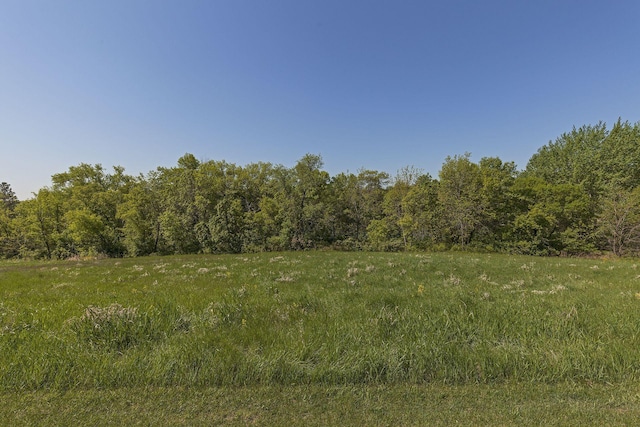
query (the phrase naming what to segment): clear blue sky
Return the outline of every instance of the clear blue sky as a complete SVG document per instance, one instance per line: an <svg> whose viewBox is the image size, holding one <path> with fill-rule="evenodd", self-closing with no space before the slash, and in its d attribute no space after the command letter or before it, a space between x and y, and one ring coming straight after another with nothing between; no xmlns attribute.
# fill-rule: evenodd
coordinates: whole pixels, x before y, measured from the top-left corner
<svg viewBox="0 0 640 427"><path fill-rule="evenodd" d="M533 1L273 0L115 0L101 1L1 0L0 9L0 181L8 181L21 199L51 183L50 176L80 163L124 166L129 174L147 173L159 166L173 166L186 151L203 160L223 160L242 165L262 160L291 167L306 153L321 154L330 175L365 168L394 173L403 166L414 165L436 176L446 156L471 152L474 162L487 155L515 162L521 170L540 147L576 126L606 122L609 126L620 117L635 124L640 118L640 1L539 0Z"/></svg>

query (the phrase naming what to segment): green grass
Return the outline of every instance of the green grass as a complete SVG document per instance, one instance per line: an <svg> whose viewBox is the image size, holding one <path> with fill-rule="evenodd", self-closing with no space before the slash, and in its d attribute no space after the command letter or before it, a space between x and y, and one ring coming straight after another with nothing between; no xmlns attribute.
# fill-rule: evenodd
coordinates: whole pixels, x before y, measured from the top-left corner
<svg viewBox="0 0 640 427"><path fill-rule="evenodd" d="M413 254L303 252L253 255L161 257L55 262L0 262L0 391L5 408L0 417L27 425L40 418L52 424L71 424L80 416L92 424L88 411L103 415L98 420L139 424L275 423L296 412L307 424L421 424L480 423L487 424L538 423L545 410L556 424L586 414L598 414L604 424L613 424L638 417L638 392L633 386L640 378L640 272L634 260L533 258L516 256L443 253ZM144 411L169 417L144 421Z"/></svg>
<svg viewBox="0 0 640 427"><path fill-rule="evenodd" d="M640 415L640 399L637 386L629 384L625 386L560 384L555 385L504 383L495 385L471 385L449 386L438 384L412 385L363 385L324 386L320 385L282 386L136 388L94 389L66 391L31 391L0 393L0 424L15 426L37 425L186 426L236 425L315 426L337 425L341 426L460 425L472 426L493 425L575 426L580 425L636 425Z"/></svg>

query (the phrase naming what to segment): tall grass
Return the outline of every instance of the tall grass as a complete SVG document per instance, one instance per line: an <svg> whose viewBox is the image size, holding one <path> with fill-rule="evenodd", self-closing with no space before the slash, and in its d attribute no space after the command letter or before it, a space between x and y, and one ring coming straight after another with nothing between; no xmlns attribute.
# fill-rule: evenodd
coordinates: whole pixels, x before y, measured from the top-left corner
<svg viewBox="0 0 640 427"><path fill-rule="evenodd" d="M602 260L535 258L500 255L450 254L390 254L305 252L232 256L198 256L45 263L0 263L0 387L5 390L64 389L80 387L247 385L420 383L435 382L450 384L493 383L509 380L549 383L562 381L609 382L640 379L640 272L633 260Z"/></svg>

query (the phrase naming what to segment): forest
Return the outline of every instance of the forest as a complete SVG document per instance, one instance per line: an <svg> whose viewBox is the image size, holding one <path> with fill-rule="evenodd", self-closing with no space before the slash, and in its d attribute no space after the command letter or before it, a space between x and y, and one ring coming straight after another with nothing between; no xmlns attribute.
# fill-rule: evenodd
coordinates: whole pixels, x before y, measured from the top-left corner
<svg viewBox="0 0 640 427"><path fill-rule="evenodd" d="M220 160L201 161L188 152L172 167L160 167L144 175L130 176L119 165L107 170L100 165L80 164L52 176L51 186L42 188L28 200L18 200L9 183L3 182L0 187L0 258L61 259L82 256L124 257L157 254L231 253L317 249L392 251L419 250L472 250L537 255L583 255L608 253L623 257L640 252L640 121L634 124L619 119L609 130L604 122L573 129L538 149L522 171L514 163L488 156L475 163L468 153L447 157L436 178L410 165L395 174L366 169L331 176L324 170L321 155L306 154L291 168L261 162L240 166Z"/></svg>

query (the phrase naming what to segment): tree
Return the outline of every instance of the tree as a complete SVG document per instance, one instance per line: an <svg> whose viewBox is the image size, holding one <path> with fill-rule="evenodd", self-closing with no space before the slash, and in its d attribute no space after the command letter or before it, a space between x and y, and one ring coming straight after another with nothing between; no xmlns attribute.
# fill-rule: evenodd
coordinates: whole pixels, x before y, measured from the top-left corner
<svg viewBox="0 0 640 427"><path fill-rule="evenodd" d="M244 211L240 199L225 198L218 203L216 207L216 213L211 220L209 225L211 232L213 248L215 252L230 253L238 253L242 252L244 243L245 221Z"/></svg>
<svg viewBox="0 0 640 427"><path fill-rule="evenodd" d="M485 204L477 238L492 249L498 249L505 246L517 212L517 205L512 190L515 180L518 174L515 163L511 162L503 162L497 157L485 157L480 160L479 167L482 184L481 194Z"/></svg>
<svg viewBox="0 0 640 427"><path fill-rule="evenodd" d="M636 187L640 186L640 121L633 126L628 122L623 122L619 119L608 134L604 141L601 149L598 154L596 162L596 168L591 172L597 174L608 192L612 187L616 187L626 190L631 190Z"/></svg>
<svg viewBox="0 0 640 427"><path fill-rule="evenodd" d="M17 240L15 225L15 209L18 204L18 199L8 183L2 182L0 185L0 257L11 258L19 254L19 246Z"/></svg>
<svg viewBox="0 0 640 427"><path fill-rule="evenodd" d="M604 182L602 178L605 174L599 172L602 165L599 161L599 154L608 134L605 123L601 122L594 126L584 126L578 129L574 127L571 132L562 134L555 142L551 142L539 149L537 153L532 156L525 170L525 174L541 178L552 184L571 184L582 185L585 190L592 197L597 197L603 189Z"/></svg>
<svg viewBox="0 0 640 427"><path fill-rule="evenodd" d="M482 175L478 165L470 161L470 154L466 153L461 156L447 157L441 169L439 176L439 187L438 196L443 212L443 218L452 241L456 243L463 248L470 243L473 234L480 223L486 208L486 203L482 191Z"/></svg>
<svg viewBox="0 0 640 427"><path fill-rule="evenodd" d="M280 200L285 207L283 214L285 218L283 222L282 237L289 239L291 249L301 249L315 246L317 242L324 240L329 233L325 216L327 212L326 205L327 186L329 182L329 176L327 172L321 170L323 164L321 156L308 154L300 159L291 172L280 176Z"/></svg>
<svg viewBox="0 0 640 427"><path fill-rule="evenodd" d="M3 181L0 185L0 205L10 212L14 211L15 207L18 205L19 201L17 197L9 184Z"/></svg>
<svg viewBox="0 0 640 427"><path fill-rule="evenodd" d="M407 182L402 180L396 180L393 185L386 190L382 204L387 233L389 249L397 250L401 248L406 249L408 246L408 239L401 225L401 220L404 215L404 209L403 200L409 192L411 188Z"/></svg>
<svg viewBox="0 0 640 427"><path fill-rule="evenodd" d="M162 202L158 179L158 173L152 171L146 178L142 176L138 177L126 195L122 203L118 205L117 216L123 223L122 231L124 235L123 241L129 255L134 256L147 255L155 253L164 253L168 251L162 235L160 218L162 213Z"/></svg>
<svg viewBox="0 0 640 427"><path fill-rule="evenodd" d="M582 126L562 135L554 142L550 142L541 148L531 158L524 173L529 175L539 177L552 184L580 184L592 198L597 198L612 185L628 190L640 185L640 122L632 125L619 119L609 131L603 121L594 126Z"/></svg>
<svg viewBox="0 0 640 427"><path fill-rule="evenodd" d="M67 172L57 174L52 177L53 186L52 191L63 196L64 203L66 231L72 243L70 251L81 254L104 254L110 256L122 256L125 252L122 229L123 223L117 214L118 207L122 202L134 179L124 173L124 168L118 166L114 167L112 175L107 173L100 164L93 165L83 164L76 166L71 166Z"/></svg>
<svg viewBox="0 0 640 427"><path fill-rule="evenodd" d="M48 188L43 188L31 199L21 202L16 209L16 226L19 230L20 248L20 254L25 257L46 258L65 258L73 255L73 244L66 235L67 225L65 221L66 203L64 195Z"/></svg>
<svg viewBox="0 0 640 427"><path fill-rule="evenodd" d="M235 226L239 227L239 237L242 241L237 243L242 251L254 252L268 250L268 240L278 235L279 231L277 220L280 210L274 199L274 167L269 163L260 162L247 165L242 168L236 168L231 185L229 195L233 195L230 200L225 201L226 206L234 210L232 216L235 220Z"/></svg>
<svg viewBox="0 0 640 427"><path fill-rule="evenodd" d="M331 237L336 241L338 246L347 249L360 249L367 238L367 228L372 220L380 219L383 215L382 206L385 192L384 188L388 182L388 174L381 172L361 169L356 176L353 172L348 174L342 173L332 178L330 185L330 197L328 201L333 217Z"/></svg>
<svg viewBox="0 0 640 427"><path fill-rule="evenodd" d="M540 178L528 177L524 176L517 179L513 187L513 193L519 201L518 214L514 220L513 235L516 250L524 253L540 255L549 255L564 253L586 253L594 250L594 203L581 185L573 184L551 184Z"/></svg>
<svg viewBox="0 0 640 427"><path fill-rule="evenodd" d="M174 253L198 253L201 249L201 242L196 234L196 225L200 223L206 223L206 219L201 216L203 197L198 197L197 174L200 163L192 154L187 153L179 159L176 167L168 168L158 168L158 187L161 193L162 207L162 212L159 217L160 227L162 237L166 242L168 250Z"/></svg>
<svg viewBox="0 0 640 427"><path fill-rule="evenodd" d="M389 179L388 173L362 169L356 175L350 174L344 185L340 187L337 179L331 184L335 187L339 187L339 196L336 201L341 210L341 222L345 231L345 236L360 244L367 239L367 228L372 221L381 219L384 215L383 203Z"/></svg>
<svg viewBox="0 0 640 427"><path fill-rule="evenodd" d="M442 240L442 210L438 198L438 191L439 183L428 174L419 177L402 200L402 216L399 220L398 223L402 229L402 233L408 241L408 245L423 249L430 248Z"/></svg>
<svg viewBox="0 0 640 427"><path fill-rule="evenodd" d="M630 252L636 252L640 247L640 187L637 187L633 190L625 190L620 188L612 189L608 192L608 196L604 199L601 213L598 216L598 232L605 240L608 248L616 255L620 256Z"/></svg>

